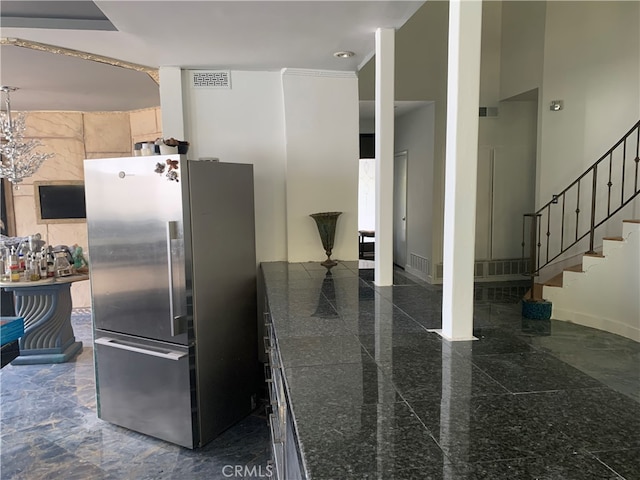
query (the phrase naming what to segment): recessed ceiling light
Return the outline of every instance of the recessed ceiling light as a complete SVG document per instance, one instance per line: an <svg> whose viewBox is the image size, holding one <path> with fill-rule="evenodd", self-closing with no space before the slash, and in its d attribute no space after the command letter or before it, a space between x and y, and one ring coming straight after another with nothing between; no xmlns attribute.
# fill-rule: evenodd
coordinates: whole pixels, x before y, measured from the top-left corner
<svg viewBox="0 0 640 480"><path fill-rule="evenodd" d="M333 55L338 58L349 58L355 55L355 53L351 51L337 51L339 52L335 52Z"/></svg>

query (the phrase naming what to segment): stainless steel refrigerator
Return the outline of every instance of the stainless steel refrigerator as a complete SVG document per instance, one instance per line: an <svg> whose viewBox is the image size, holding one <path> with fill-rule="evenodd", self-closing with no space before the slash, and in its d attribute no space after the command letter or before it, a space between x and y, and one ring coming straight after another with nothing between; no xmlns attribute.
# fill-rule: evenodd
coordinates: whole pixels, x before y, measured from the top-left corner
<svg viewBox="0 0 640 480"><path fill-rule="evenodd" d="M84 162L86 202L94 332L94 349L98 416L109 422L190 448L202 446L250 412L254 406L258 385L255 231L252 165L189 160L180 155L89 159Z"/></svg>

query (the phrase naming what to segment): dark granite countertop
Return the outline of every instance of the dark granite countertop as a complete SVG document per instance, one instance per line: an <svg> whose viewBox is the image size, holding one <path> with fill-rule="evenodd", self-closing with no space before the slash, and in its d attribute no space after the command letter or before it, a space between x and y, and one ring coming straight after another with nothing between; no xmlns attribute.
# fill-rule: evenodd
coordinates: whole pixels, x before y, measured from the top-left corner
<svg viewBox="0 0 640 480"><path fill-rule="evenodd" d="M493 301L476 300L474 319L476 341L447 342L431 330L440 328L441 288L397 277L392 287L375 287L372 271L358 271L358 262L341 262L329 272L318 263L262 263L265 285L302 458L309 479L375 479L576 478L618 478L594 453L604 449L640 453L640 411L635 401L548 353L551 323L530 328L521 317L517 298L526 288L519 284L483 293ZM560 335L579 335L565 325L558 321ZM623 348L612 339L611 350ZM592 409L597 419L586 421Z"/></svg>

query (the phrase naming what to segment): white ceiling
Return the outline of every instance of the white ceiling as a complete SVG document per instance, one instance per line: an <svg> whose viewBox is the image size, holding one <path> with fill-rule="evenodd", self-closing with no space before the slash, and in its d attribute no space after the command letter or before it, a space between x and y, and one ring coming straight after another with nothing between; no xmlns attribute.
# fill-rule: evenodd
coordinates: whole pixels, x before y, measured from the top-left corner
<svg viewBox="0 0 640 480"><path fill-rule="evenodd" d="M400 28L424 2L391 0L323 1L187 1L183 0L165 1L150 0L130 1L1 1L2 38L16 38L99 55L150 67L171 66L193 69L222 69L277 70L283 67L356 71L370 59L375 49L375 30L379 27ZM12 107L17 110L128 110L160 105L157 85L144 73L57 54L3 44L0 48L1 83L21 88L12 95ZM348 59L334 58L333 53L341 50L351 50L357 55Z"/></svg>

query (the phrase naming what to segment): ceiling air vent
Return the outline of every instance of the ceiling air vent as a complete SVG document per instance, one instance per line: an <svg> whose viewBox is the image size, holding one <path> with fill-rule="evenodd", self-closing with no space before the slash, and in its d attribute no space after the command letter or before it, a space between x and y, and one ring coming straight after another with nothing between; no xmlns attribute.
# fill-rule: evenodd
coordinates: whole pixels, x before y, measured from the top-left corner
<svg viewBox="0 0 640 480"><path fill-rule="evenodd" d="M192 81L191 84L193 88L224 89L231 89L230 80L230 71L192 71L191 76Z"/></svg>

